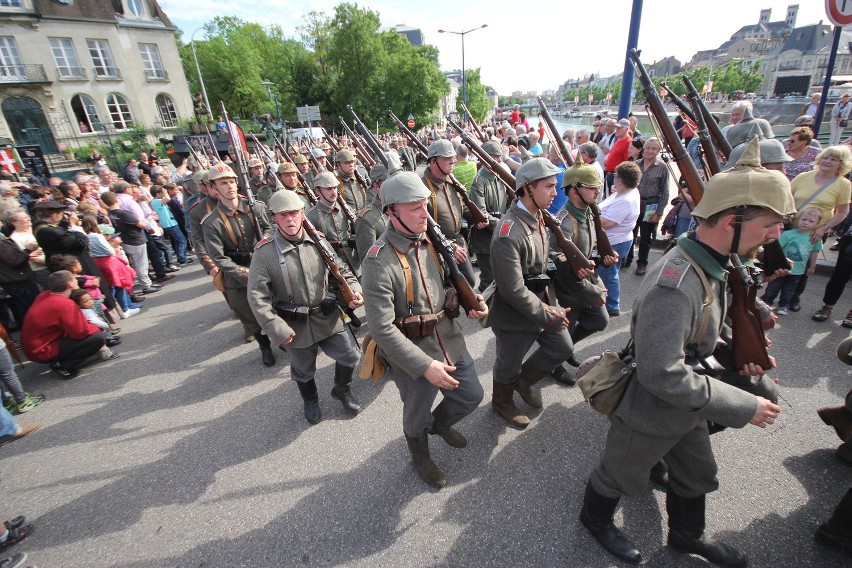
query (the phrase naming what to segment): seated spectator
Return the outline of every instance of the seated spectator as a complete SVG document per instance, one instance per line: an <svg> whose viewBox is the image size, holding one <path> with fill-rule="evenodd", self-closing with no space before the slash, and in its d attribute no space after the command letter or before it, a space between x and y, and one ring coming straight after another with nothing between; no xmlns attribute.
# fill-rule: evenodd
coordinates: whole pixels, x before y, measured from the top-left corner
<svg viewBox="0 0 852 568"><path fill-rule="evenodd" d="M107 334L105 345L99 350L98 354L102 360L110 360L118 358L119 354L112 351L110 347L120 344L121 340L110 327L108 323L94 309L94 301L90 294L84 289L78 289L72 291L70 298L77 304L89 323L99 328Z"/></svg>
<svg viewBox="0 0 852 568"><path fill-rule="evenodd" d="M48 280L49 289L38 296L24 321L20 339L23 350L29 359L37 363L49 364L52 370L65 380L76 377L79 373L78 367L89 357L96 354L106 342L106 334L88 322L76 305L70 298L71 292L79 287L77 281L72 272L61 270L51 274Z"/></svg>
<svg viewBox="0 0 852 568"><path fill-rule="evenodd" d="M77 279L79 288L87 290L95 301L95 310L101 317L105 318L104 312L102 307L104 302L104 294L99 290L100 282L100 278L87 275L82 273L82 268L78 259L69 255L54 255L47 264L52 273L53 272L64 270L71 272Z"/></svg>
<svg viewBox="0 0 852 568"><path fill-rule="evenodd" d="M43 402L46 398L42 395L31 395L26 393L14 369L14 364L10 353L6 347L2 346L0 349L0 389L2 389L3 405L10 413L24 413L31 410ZM5 329L0 328L3 334L7 334Z"/></svg>

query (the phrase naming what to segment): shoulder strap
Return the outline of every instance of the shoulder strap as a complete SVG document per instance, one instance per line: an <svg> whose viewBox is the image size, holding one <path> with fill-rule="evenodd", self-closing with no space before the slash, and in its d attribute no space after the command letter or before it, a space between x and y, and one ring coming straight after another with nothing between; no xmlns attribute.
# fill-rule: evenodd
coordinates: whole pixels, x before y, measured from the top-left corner
<svg viewBox="0 0 852 568"><path fill-rule="evenodd" d="M428 177L429 176L424 176L424 180L425 180L429 188L431 196L432 210L432 214L437 218L438 213L437 210L437 193L432 182Z"/></svg>
<svg viewBox="0 0 852 568"><path fill-rule="evenodd" d="M704 291L704 298L702 306L702 318L698 328L695 334L689 342L688 346L697 346L704 336L709 322L710 308L714 299L714 294L704 271L696 261L681 248L680 252L695 270L702 284Z"/></svg>
<svg viewBox="0 0 852 568"><path fill-rule="evenodd" d="M406 291L406 299L409 311L409 315L413 314L414 301L413 280L410 265L407 260L406 255L398 250L392 245L391 247L394 251L402 268L404 276Z"/></svg>
<svg viewBox="0 0 852 568"><path fill-rule="evenodd" d="M218 207L217 210L223 221L227 232L233 243L236 248L239 249L239 243L234 232L229 220Z"/></svg>
<svg viewBox="0 0 852 568"><path fill-rule="evenodd" d="M824 184L797 208L797 212L800 212L804 210L806 206L819 196L823 192L838 179L837 178L830 180Z"/></svg>

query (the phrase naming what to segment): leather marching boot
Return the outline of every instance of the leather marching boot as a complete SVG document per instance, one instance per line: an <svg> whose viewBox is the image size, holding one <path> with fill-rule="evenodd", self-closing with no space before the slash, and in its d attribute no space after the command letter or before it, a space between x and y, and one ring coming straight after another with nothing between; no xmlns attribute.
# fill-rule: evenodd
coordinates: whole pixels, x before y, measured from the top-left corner
<svg viewBox="0 0 852 568"><path fill-rule="evenodd" d="M518 409L513 400L513 396L515 388L513 385L503 385L495 380L493 383L493 390L492 405L496 412L513 427L521 429L526 428L531 420Z"/></svg>
<svg viewBox="0 0 852 568"><path fill-rule="evenodd" d="M344 409L354 414L361 412L362 408L354 398L350 387L355 369L352 367L346 367L336 362L335 367L335 385L331 391L331 395L342 403Z"/></svg>
<svg viewBox="0 0 852 568"><path fill-rule="evenodd" d="M535 391L532 387L550 373L547 371L536 368L529 359L522 364L520 376L514 387L525 403L534 408L539 409L543 407L540 393Z"/></svg>
<svg viewBox="0 0 852 568"><path fill-rule="evenodd" d="M467 441L464 436L452 427L455 424L461 420L464 416L452 416L446 411L443 402L437 406L433 412L433 424L429 434L440 436L449 445L455 448L463 448L467 446Z"/></svg>
<svg viewBox="0 0 852 568"><path fill-rule="evenodd" d="M717 566L736 568L748 566L748 557L742 552L729 545L709 537L704 533L705 525L705 507L706 495L693 498L687 498L679 496L670 489L666 493L666 507L669 518L668 523L670 531L668 537L668 546L676 552L683 554L697 554Z"/></svg>
<svg viewBox="0 0 852 568"><path fill-rule="evenodd" d="M263 365L270 368L276 364L276 359L271 348L271 343L269 337L257 331L254 336L258 343L261 352Z"/></svg>
<svg viewBox="0 0 852 568"><path fill-rule="evenodd" d="M833 427L837 435L842 441L846 441L852 434L852 413L842 406L820 408L817 411L818 415L825 424Z"/></svg>
<svg viewBox="0 0 852 568"><path fill-rule="evenodd" d="M852 489L850 489L843 498L833 512L831 517L827 522L822 524L816 532L815 537L818 542L826 546L840 550L848 556L852 557Z"/></svg>
<svg viewBox="0 0 852 568"><path fill-rule="evenodd" d="M320 408L318 402L318 392L315 380L311 380L306 382L295 381L304 402L304 415L307 421L313 425L319 423L322 419Z"/></svg>
<svg viewBox="0 0 852 568"><path fill-rule="evenodd" d="M643 560L640 553L634 546L613 523L613 519L619 500L605 497L597 492L589 481L586 487L583 505L580 516L581 523L607 551L621 560L629 563L637 564Z"/></svg>
<svg viewBox="0 0 852 568"><path fill-rule="evenodd" d="M412 461L424 482L439 489L446 485L447 480L443 473L431 459L428 444L428 435L424 433L420 437L414 438L406 436L408 447L412 457Z"/></svg>

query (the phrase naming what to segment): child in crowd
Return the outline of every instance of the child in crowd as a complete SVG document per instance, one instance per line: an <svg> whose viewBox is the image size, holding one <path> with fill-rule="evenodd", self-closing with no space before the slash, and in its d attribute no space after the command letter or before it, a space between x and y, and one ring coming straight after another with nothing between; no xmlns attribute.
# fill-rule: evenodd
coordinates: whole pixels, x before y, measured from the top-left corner
<svg viewBox="0 0 852 568"><path fill-rule="evenodd" d="M105 297L99 288L100 284L100 278L89 275L82 274L82 266L78 258L72 255L64 255L60 254L51 256L48 262L48 266L51 272L62 270L70 271L76 278L81 289L87 290L90 294L94 301L94 309L97 314L105 320L106 316L103 310L103 305Z"/></svg>
<svg viewBox="0 0 852 568"><path fill-rule="evenodd" d="M109 348L121 343L121 339L113 332L111 332L109 324L97 314L94 308L94 301L90 294L87 290L81 288L72 291L70 297L79 306L87 321L105 331L107 339L105 345L99 350L98 354L102 360L111 360L119 357L119 353L115 353Z"/></svg>
<svg viewBox="0 0 852 568"><path fill-rule="evenodd" d="M774 280L767 285L767 289L761 299L771 307L780 292L776 315L787 315L791 299L802 276L806 274L810 277L815 271L818 251L822 250L823 242L818 239L816 243L811 243L811 235L822 219L822 211L809 206L799 213L796 228L784 231L779 238L779 243L784 251L787 258L794 263L789 275Z"/></svg>

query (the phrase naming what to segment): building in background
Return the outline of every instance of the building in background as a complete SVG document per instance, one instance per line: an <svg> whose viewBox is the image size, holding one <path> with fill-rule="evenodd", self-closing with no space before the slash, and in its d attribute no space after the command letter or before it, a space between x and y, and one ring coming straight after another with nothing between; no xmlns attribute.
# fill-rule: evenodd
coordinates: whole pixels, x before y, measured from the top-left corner
<svg viewBox="0 0 852 568"><path fill-rule="evenodd" d="M174 35L175 28L155 0L0 0L0 137L12 138L16 145L40 145L44 154L55 154L64 149L99 142L102 135L125 131L137 124L150 128L173 129L179 120L192 117L191 99Z"/></svg>
<svg viewBox="0 0 852 568"><path fill-rule="evenodd" d="M421 29L407 26L403 24L399 24L394 27L395 31L401 35L407 38L410 43L415 46L420 46L425 44L425 37L421 30Z"/></svg>

